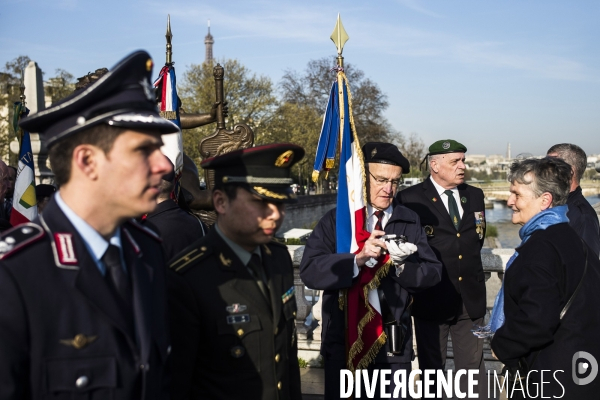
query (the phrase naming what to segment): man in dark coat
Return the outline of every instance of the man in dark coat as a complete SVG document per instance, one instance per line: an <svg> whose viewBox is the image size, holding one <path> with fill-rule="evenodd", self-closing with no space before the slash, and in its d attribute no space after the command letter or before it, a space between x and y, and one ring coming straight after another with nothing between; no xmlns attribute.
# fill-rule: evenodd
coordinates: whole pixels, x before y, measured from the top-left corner
<svg viewBox="0 0 600 400"><path fill-rule="evenodd" d="M167 399L168 391L165 369L170 344L167 328L165 268L158 236L131 220L155 209L160 178L171 170L168 161L161 153L161 134L177 132L178 126L159 117L152 93L150 81L152 62L147 52L137 51L123 60L101 80L55 105L21 121L22 128L45 135L56 181L60 188L38 220L14 228L1 236L0 244L0 399L80 398L93 399Z"/></svg>
<svg viewBox="0 0 600 400"><path fill-rule="evenodd" d="M156 231L162 239L162 245L166 260L171 261L174 256L206 234L208 229L200 219L182 209L170 196L173 190L174 184L174 173L170 173L162 179L160 187L160 193L157 199L158 204L156 208L153 212L147 214L142 223Z"/></svg>
<svg viewBox="0 0 600 400"><path fill-rule="evenodd" d="M569 196L567 200L569 224L590 247L597 257L600 253L600 225L597 213L583 195L580 183L587 166L587 157L583 149L576 145L567 143L553 145L547 152L547 156L557 157L565 161L572 167L573 171Z"/></svg>
<svg viewBox="0 0 600 400"><path fill-rule="evenodd" d="M347 368L345 315L339 306L340 291L351 287L356 281L360 269L369 267L368 259L380 257L386 248L393 257L391 245L379 238L385 234L405 235L406 241L405 246L411 249L396 259L388 274L383 277L376 291L380 306L383 323L393 323L403 327L404 339L396 352L392 350L389 338L377 353L369 367L371 373L376 369L406 370L410 374L411 362L414 358L410 309L412 294L438 283L441 277L441 266L429 246L417 214L393 200L403 172L409 172L409 162L394 145L386 143L368 143L363 146L365 166L368 175L367 194L367 231L372 233L358 254L341 254L336 252L336 209L331 210L320 220L307 242L300 268L301 278L308 287L323 290L322 323L322 343L321 350L325 363L325 399L340 399L340 370ZM380 396L380 390L376 389L376 396Z"/></svg>
<svg viewBox="0 0 600 400"><path fill-rule="evenodd" d="M301 400L301 394L295 323L296 309L292 261L286 247L271 240L283 221L285 203L294 202L296 197L291 188L290 167L304 156L302 147L286 144L275 144L240 150L204 160L201 167L215 170L215 184L211 195L218 219L207 235L183 251L170 266L169 279L171 330L173 340L172 369L172 399L214 399Z"/></svg>
<svg viewBox="0 0 600 400"><path fill-rule="evenodd" d="M430 176L423 182L399 192L397 197L400 202L418 214L432 249L443 266L442 279L440 283L416 295L413 308L419 365L420 369L445 369L448 335L452 336L455 369L478 369L481 382L485 382L485 368L483 360L483 340L476 338L471 331L474 325L482 325L486 309L486 296L485 281L480 252L485 238L485 219L484 196L483 191L464 183L466 146L449 139L436 142L429 147L429 158ZM481 383L478 387L481 399L487 396L487 386Z"/></svg>

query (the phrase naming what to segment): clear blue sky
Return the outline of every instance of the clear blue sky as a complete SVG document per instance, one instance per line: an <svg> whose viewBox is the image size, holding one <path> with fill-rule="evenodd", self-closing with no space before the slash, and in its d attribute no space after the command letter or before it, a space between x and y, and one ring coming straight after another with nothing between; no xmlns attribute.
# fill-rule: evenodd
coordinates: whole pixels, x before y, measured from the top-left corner
<svg viewBox="0 0 600 400"><path fill-rule="evenodd" d="M344 50L345 59L364 71L388 95L389 105L386 116L396 129L408 134L415 132L428 144L436 140L449 137L463 142L472 154L505 154L507 143L511 143L513 155L524 152L541 154L554 143L571 142L581 145L588 154L600 154L600 1L479 1L429 1L407 0L351 1L246 1L240 0L218 1L186 0L170 1L120 0L89 1L77 0L3 0L0 15L0 64L25 54L36 61L49 78L60 67L79 77L99 67L110 67L129 52L140 48L149 50L158 66L164 61L166 16L171 13L174 53L178 74L182 74L189 65L203 62L207 19L211 19L215 57L236 58L257 74L268 75L276 84L286 69L303 69L309 60L336 54L330 38L339 11L350 38Z"/></svg>

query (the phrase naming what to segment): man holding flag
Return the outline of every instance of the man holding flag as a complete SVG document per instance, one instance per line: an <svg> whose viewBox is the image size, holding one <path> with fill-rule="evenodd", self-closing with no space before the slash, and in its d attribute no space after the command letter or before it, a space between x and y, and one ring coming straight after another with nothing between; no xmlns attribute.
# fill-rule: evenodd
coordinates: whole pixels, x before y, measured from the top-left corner
<svg viewBox="0 0 600 400"><path fill-rule="evenodd" d="M325 399L340 399L340 369L368 369L371 376L374 369L405 370L409 373L414 356L412 348L412 327L410 315L411 293L433 286L441 280L441 265L430 248L417 214L393 200L404 173L409 172L409 162L394 145L386 143L368 143L361 149L364 155L364 174L359 166L346 163L340 172L340 195L348 200L345 205L338 200L338 208L330 211L320 220L307 242L300 269L302 279L308 287L323 290L322 353L325 361ZM366 206L358 209L354 206L358 200L354 188L360 188L364 183L367 189ZM355 145L355 137L348 143L349 132L344 131L341 159L344 163L344 149ZM350 169L359 171L354 174L356 185L350 177L345 185L344 175L351 174ZM339 209L348 208L349 203L353 213L344 218ZM345 252L339 250L345 239L352 243ZM397 242L381 237L384 235L396 235ZM347 221L351 221L349 228L342 225ZM376 398L381 394L377 388ZM363 174L369 178L360 179Z"/></svg>

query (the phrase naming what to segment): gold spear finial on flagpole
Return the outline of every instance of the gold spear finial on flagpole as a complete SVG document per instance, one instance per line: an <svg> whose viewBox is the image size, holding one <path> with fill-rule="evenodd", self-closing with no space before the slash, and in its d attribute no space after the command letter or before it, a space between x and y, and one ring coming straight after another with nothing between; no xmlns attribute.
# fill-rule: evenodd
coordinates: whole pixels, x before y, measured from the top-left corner
<svg viewBox="0 0 600 400"><path fill-rule="evenodd" d="M172 46L171 41L173 36L171 32L170 20L170 16L168 13L168 18L166 35L165 36L167 41L166 48L166 64L171 64L172 62Z"/></svg>
<svg viewBox="0 0 600 400"><path fill-rule="evenodd" d="M339 67L343 67L343 59L342 54L344 45L349 38L348 34L345 30L341 20L340 14L338 13L337 21L333 32L331 36L331 39L334 43L336 45L338 54L337 61Z"/></svg>

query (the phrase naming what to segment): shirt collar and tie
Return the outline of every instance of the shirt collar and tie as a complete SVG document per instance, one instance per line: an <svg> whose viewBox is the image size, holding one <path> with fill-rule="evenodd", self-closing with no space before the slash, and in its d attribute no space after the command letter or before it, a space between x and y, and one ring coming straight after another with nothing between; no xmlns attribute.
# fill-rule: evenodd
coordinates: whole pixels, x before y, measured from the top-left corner
<svg viewBox="0 0 600 400"><path fill-rule="evenodd" d="M377 224L378 220L378 216L375 214L383 213L381 216L381 226L383 228L378 230L383 230L387 224L391 217L393 210L392 204L387 209L383 210L379 210L368 204L367 209L368 216L367 225L367 231L371 232L376 229Z"/></svg>
<svg viewBox="0 0 600 400"><path fill-rule="evenodd" d="M106 266L102 259L109 247L109 245L113 245L118 249L122 268L125 272L127 270L122 253L121 234L120 229L117 229L114 235L107 241L92 227L84 220L75 213L64 201L61 197L59 191L55 195L55 199L59 207L76 230L83 240L88 252L102 275L106 276Z"/></svg>
<svg viewBox="0 0 600 400"><path fill-rule="evenodd" d="M259 245L251 252L249 252L225 236L218 226L218 223L214 223L214 228L217 233L231 249L246 267L251 275L255 278L256 282L266 299L270 302L270 295L268 285L268 278L263 264L262 263L262 257Z"/></svg>
<svg viewBox="0 0 600 400"><path fill-rule="evenodd" d="M459 193L457 187L450 189L445 189L440 185L432 178L430 179L434 186L438 194L450 216L453 223L457 230L460 223L461 219L463 215L463 210L460 204L460 200Z"/></svg>

